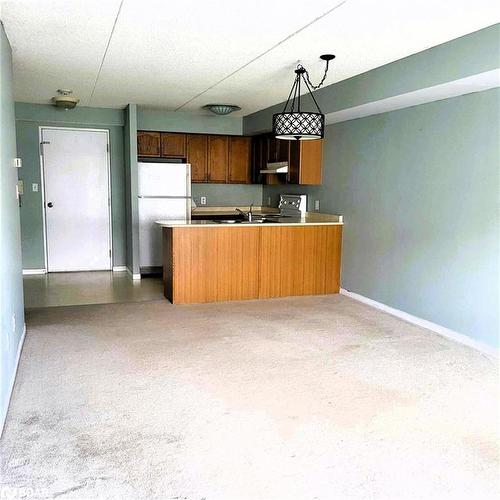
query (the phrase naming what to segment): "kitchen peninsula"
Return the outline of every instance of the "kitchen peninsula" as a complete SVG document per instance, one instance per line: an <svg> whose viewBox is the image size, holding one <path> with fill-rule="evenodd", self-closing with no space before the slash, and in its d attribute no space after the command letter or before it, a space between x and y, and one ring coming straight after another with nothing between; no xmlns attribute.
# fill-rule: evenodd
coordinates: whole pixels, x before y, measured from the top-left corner
<svg viewBox="0 0 500 500"><path fill-rule="evenodd" d="M338 293L340 286L341 245L343 220L341 216L315 213L306 213L304 217L291 218L259 219L252 221L210 221L202 220L180 221L157 221L162 227L164 296L174 304L256 299L300 295L312 295Z"/></svg>

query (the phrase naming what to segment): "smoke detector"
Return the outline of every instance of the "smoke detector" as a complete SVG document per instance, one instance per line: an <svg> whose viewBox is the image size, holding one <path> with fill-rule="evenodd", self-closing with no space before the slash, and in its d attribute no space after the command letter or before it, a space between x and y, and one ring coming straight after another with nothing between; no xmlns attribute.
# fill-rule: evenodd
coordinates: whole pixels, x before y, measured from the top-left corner
<svg viewBox="0 0 500 500"><path fill-rule="evenodd" d="M52 100L55 106L68 110L75 108L79 101L79 99L71 95L73 92L72 90L62 89L58 89L57 92L59 95L53 97Z"/></svg>

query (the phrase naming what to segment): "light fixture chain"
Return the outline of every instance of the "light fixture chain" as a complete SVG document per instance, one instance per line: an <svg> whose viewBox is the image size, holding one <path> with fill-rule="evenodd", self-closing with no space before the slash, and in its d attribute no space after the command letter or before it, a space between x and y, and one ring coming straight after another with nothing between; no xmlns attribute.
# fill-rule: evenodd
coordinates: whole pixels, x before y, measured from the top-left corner
<svg viewBox="0 0 500 500"><path fill-rule="evenodd" d="M320 82L316 85L312 84L312 83L309 76L309 72L301 65L297 66L299 67L297 68L304 69L305 75L306 80L307 78L307 82L312 90L316 90L321 87L324 83L326 78L329 67L329 60L327 60L326 63L325 71L323 77Z"/></svg>
<svg viewBox="0 0 500 500"><path fill-rule="evenodd" d="M314 104L315 104L318 111L321 115L322 112L317 102L309 84L307 80L306 80L304 76L303 78L310 95L313 100Z"/></svg>

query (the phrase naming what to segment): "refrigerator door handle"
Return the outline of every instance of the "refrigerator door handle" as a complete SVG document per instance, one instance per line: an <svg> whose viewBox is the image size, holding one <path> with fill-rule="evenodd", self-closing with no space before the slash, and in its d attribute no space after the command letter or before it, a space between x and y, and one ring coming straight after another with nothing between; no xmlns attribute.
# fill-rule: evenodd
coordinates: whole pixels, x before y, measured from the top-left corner
<svg viewBox="0 0 500 500"><path fill-rule="evenodd" d="M189 196L160 196L152 195L154 196L142 195L138 195L138 198L147 199L187 199L191 197Z"/></svg>

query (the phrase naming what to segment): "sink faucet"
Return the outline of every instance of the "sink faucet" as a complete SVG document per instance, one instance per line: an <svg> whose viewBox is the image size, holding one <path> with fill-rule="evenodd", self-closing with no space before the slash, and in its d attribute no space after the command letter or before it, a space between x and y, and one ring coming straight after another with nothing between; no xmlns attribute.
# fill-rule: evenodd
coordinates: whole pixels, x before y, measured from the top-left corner
<svg viewBox="0 0 500 500"><path fill-rule="evenodd" d="M245 212L238 208L235 209L236 211L240 213L250 222L253 220L253 214L252 210L253 208L253 204L251 204L248 212Z"/></svg>

